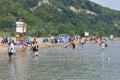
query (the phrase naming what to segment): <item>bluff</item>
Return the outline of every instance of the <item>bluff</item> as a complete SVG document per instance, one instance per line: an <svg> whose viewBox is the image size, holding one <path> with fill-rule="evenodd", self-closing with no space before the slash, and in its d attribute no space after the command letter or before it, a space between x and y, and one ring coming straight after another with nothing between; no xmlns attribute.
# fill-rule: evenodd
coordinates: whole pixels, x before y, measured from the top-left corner
<svg viewBox="0 0 120 80"><path fill-rule="evenodd" d="M32 36L49 36L54 35L56 36L62 33L66 33L72 35L78 34L83 35L85 31L91 32L90 33L90 35L95 35L97 34L103 36L107 36L111 35L120 36L120 11L113 10L102 6L92 2L88 0L0 0L0 31L1 35L9 36L14 35L15 27L15 22L21 19L26 23L27 23L27 27L28 31L26 34Z"/></svg>

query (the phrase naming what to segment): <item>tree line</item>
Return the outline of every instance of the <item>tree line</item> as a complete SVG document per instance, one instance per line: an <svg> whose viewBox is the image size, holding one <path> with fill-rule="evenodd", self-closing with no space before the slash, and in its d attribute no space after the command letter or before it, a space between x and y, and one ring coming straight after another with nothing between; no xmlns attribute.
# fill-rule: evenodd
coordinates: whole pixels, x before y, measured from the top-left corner
<svg viewBox="0 0 120 80"><path fill-rule="evenodd" d="M52 36L52 35L56 36L62 33L66 33L71 35L72 36L76 34L83 35L85 31L86 31L90 32L91 36L97 34L103 36L108 36L112 34L116 36L120 36L120 12L118 11L112 10L108 8L103 7L88 0L49 0L49 4L45 3L42 3L43 0L0 0L0 28L1 28L0 32L2 35L4 31L6 35L12 36L14 35L15 27L15 22L21 19L26 23L27 23L27 35L34 36ZM78 10L78 13L70 9L71 5L74 9ZM39 4L41 1L41 5L38 6L38 2Z"/></svg>

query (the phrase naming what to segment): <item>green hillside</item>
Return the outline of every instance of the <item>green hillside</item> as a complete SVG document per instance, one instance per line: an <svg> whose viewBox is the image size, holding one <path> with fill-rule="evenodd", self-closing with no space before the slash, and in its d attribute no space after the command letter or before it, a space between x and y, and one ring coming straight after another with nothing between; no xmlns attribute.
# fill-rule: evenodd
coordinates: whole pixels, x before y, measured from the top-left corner
<svg viewBox="0 0 120 80"><path fill-rule="evenodd" d="M84 31L89 31L91 35L93 35L98 34L102 36L104 35L108 36L112 34L116 36L120 36L120 12L103 7L88 0L0 0L0 32L3 36L3 34L9 35L13 35L15 30L15 21L17 21L20 19L22 19L26 24L27 22L27 28L28 30L27 35L34 36L45 36L58 35L62 33L67 33L71 35L78 34L84 34Z"/></svg>

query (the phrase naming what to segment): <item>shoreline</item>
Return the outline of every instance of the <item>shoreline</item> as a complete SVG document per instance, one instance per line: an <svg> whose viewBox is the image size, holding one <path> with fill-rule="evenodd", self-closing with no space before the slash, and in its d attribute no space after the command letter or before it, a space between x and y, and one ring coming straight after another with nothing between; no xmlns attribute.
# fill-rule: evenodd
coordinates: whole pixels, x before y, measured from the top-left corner
<svg viewBox="0 0 120 80"><path fill-rule="evenodd" d="M54 47L59 46L63 46L63 44L61 43L54 44L48 43L38 43L39 49L38 51L40 52L42 49ZM9 56L8 55L7 50L8 47L7 44L4 44L4 46L0 44L0 52L1 50L0 54L0 58L5 57ZM21 46L15 46L16 54L16 55L19 54L19 55L23 53L27 53L29 51L28 48L24 48L20 45Z"/></svg>
<svg viewBox="0 0 120 80"><path fill-rule="evenodd" d="M42 49L54 47L59 46L64 46L64 44L62 43L53 44L49 43L42 43L43 38L37 38L39 49L40 52ZM0 44L0 52L1 50L0 54L0 58L5 57L9 56L8 55L7 50L7 44L4 45L4 46ZM17 53L15 53L20 55L21 53L27 53L28 49L25 49L21 46L15 46L15 49ZM87 44L93 44L96 42L87 41L86 45ZM113 42L114 41L120 41L120 38L114 38ZM79 44L77 40L75 43L75 44ZM32 39L33 39L33 38L32 37ZM1 39L0 38L0 40L1 40ZM26 55L27 54L25 54L25 55Z"/></svg>

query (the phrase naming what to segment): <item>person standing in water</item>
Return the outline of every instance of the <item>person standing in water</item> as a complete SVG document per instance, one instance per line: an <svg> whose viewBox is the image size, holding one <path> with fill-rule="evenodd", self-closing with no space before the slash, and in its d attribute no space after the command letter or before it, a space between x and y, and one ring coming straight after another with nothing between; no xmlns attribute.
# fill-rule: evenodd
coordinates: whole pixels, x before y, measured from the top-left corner
<svg viewBox="0 0 120 80"><path fill-rule="evenodd" d="M12 55L13 55L15 50L14 49L14 43L13 39L11 43L10 41L8 44L8 53L9 61L12 61Z"/></svg>
<svg viewBox="0 0 120 80"><path fill-rule="evenodd" d="M101 47L102 49L101 50L103 51L105 47L105 43L103 42L102 41Z"/></svg>
<svg viewBox="0 0 120 80"><path fill-rule="evenodd" d="M11 47L11 43L8 43L8 53L9 61L13 60L12 59L13 52L13 48Z"/></svg>
<svg viewBox="0 0 120 80"><path fill-rule="evenodd" d="M100 44L102 49L100 50L104 51L105 47L108 47L107 42L106 44L103 40Z"/></svg>
<svg viewBox="0 0 120 80"><path fill-rule="evenodd" d="M71 41L70 39L69 43L71 48L72 47L74 50L75 48L75 44L72 39Z"/></svg>
<svg viewBox="0 0 120 80"><path fill-rule="evenodd" d="M74 50L75 48L75 43L72 42L72 46Z"/></svg>

